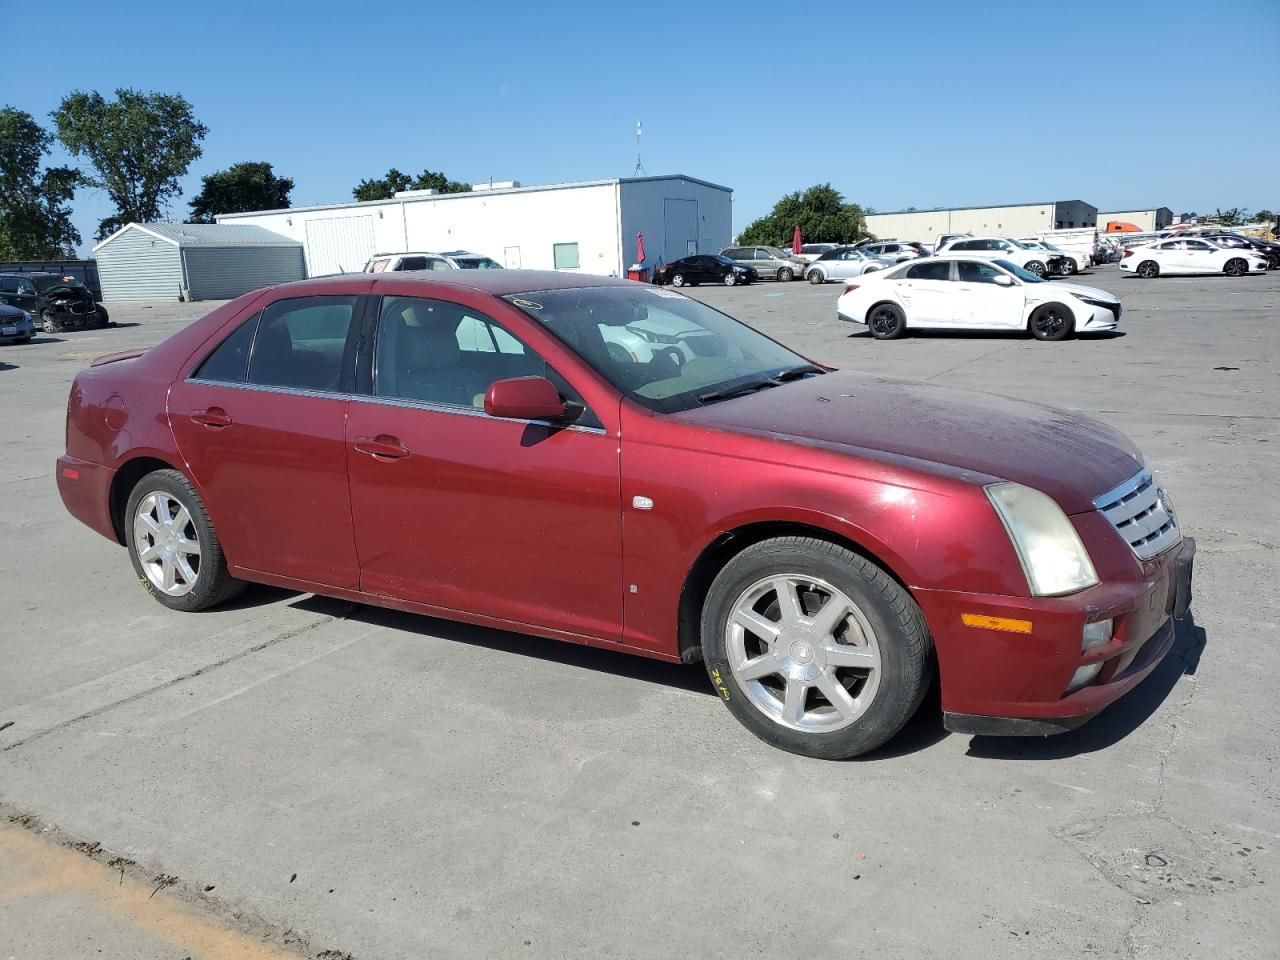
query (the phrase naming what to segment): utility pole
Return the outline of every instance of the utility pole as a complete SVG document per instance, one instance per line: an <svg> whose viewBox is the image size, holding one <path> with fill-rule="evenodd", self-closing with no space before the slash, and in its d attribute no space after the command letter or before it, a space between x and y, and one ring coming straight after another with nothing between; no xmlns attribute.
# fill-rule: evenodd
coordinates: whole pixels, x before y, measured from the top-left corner
<svg viewBox="0 0 1280 960"><path fill-rule="evenodd" d="M646 175L641 159L641 146L642 124L640 120L637 120L635 133L636 139L636 164L633 176L637 177L641 177Z"/></svg>

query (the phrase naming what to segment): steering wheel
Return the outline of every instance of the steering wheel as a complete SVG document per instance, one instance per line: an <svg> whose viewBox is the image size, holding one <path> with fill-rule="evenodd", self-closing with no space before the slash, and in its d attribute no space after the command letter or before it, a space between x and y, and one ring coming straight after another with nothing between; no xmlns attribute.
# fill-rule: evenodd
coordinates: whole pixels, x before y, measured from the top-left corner
<svg viewBox="0 0 1280 960"><path fill-rule="evenodd" d="M677 368L683 368L686 362L686 358L683 352L676 347L670 346L660 351L660 354L669 357L675 364Z"/></svg>

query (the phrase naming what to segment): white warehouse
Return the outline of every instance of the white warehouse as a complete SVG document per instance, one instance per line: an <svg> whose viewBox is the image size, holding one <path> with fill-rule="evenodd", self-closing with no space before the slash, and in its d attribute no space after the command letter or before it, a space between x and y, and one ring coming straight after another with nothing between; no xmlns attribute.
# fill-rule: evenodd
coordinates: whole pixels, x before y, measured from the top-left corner
<svg viewBox="0 0 1280 960"><path fill-rule="evenodd" d="M218 223L257 225L303 244L309 276L358 271L374 253L465 250L488 256L508 268L557 269L601 275L624 275L636 258L636 234L643 234L648 268L695 253L715 253L731 242L732 192L729 188L682 174L523 187L516 184L474 185L472 193L440 194L433 191L406 191L390 199L217 216Z"/></svg>
<svg viewBox="0 0 1280 960"><path fill-rule="evenodd" d="M1097 226L1097 208L1079 200L1064 201L1021 204L868 214L865 219L868 230L878 238L932 243L939 233L971 233L976 235L1029 236L1046 231Z"/></svg>

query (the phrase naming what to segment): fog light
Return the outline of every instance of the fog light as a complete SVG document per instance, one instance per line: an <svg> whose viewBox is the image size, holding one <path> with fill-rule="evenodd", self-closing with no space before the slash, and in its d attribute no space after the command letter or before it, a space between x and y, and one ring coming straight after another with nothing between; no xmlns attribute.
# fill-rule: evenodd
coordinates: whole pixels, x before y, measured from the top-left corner
<svg viewBox="0 0 1280 960"><path fill-rule="evenodd" d="M1067 689L1067 693L1072 693L1094 681L1102 669L1103 661L1085 665L1077 669Z"/></svg>
<svg viewBox="0 0 1280 960"><path fill-rule="evenodd" d="M1092 650L1105 645L1111 641L1113 632L1113 619L1107 619L1085 624L1082 637L1082 651L1087 653Z"/></svg>

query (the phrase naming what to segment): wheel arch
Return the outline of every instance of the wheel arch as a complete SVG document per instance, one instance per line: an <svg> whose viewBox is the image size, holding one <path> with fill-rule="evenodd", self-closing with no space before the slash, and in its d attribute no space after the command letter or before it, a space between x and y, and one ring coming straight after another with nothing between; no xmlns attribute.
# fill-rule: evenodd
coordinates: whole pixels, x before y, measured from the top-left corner
<svg viewBox="0 0 1280 960"><path fill-rule="evenodd" d="M118 468L112 479L108 500L109 512L113 530L118 543L124 545L126 541L124 524L125 520L124 516L129 497L133 489L144 476L157 470L170 469L185 473L180 466L151 454L142 454L129 459Z"/></svg>
<svg viewBox="0 0 1280 960"><path fill-rule="evenodd" d="M700 629L703 601L714 579L732 558L756 543L783 536L803 536L835 544L858 554L876 565L910 593L910 588L903 576L879 554L885 551L872 548L847 534L810 522L794 520L763 520L743 524L721 533L703 548L688 570L680 593L677 630L679 656L684 663L693 663L702 660Z"/></svg>
<svg viewBox="0 0 1280 960"><path fill-rule="evenodd" d="M907 320L906 310L901 303L891 297L886 296L876 300L868 307L864 313L863 321L869 324L870 316L875 309L883 305L891 305L903 312L904 324Z"/></svg>

